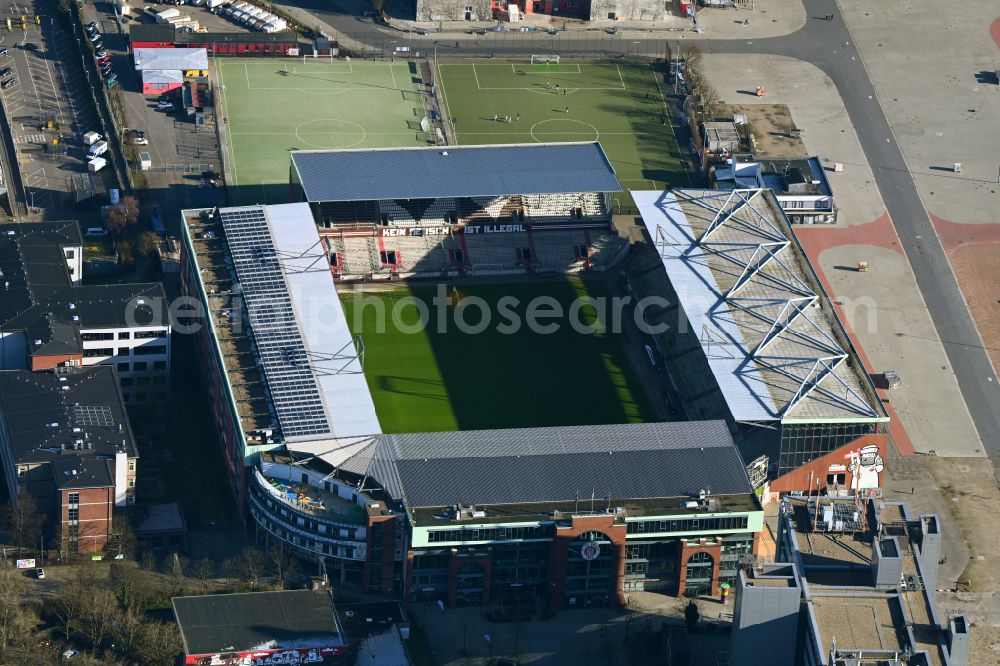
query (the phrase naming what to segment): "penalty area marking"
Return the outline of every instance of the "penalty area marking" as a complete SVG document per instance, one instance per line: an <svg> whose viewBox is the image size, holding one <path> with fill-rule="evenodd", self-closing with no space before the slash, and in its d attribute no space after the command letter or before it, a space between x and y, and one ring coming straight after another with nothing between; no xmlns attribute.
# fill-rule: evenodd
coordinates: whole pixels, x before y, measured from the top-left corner
<svg viewBox="0 0 1000 666"><path fill-rule="evenodd" d="M581 125L593 131L594 135L593 141L597 141L600 136L600 132L592 124L570 118L554 118L541 121L533 124L529 131L532 138L539 143L547 143L536 136L536 128L548 123L559 122L567 122ZM539 131L538 134L547 135L554 135L567 134L576 135L584 133L580 131L561 131L549 132Z"/></svg>

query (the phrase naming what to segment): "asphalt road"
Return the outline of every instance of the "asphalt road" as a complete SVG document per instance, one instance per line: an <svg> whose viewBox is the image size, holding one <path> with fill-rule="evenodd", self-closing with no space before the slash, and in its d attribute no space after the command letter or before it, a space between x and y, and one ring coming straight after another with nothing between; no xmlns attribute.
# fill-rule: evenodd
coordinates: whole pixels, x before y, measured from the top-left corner
<svg viewBox="0 0 1000 666"><path fill-rule="evenodd" d="M874 174L875 179L957 379L963 397L988 455L1000 455L1000 386L928 214L916 190L915 184L836 0L803 0L809 18L804 28L787 36L753 40L696 40L705 53L768 54L792 57L812 63L831 78L841 95ZM354 14L356 0L285 0L284 4L308 10L351 40L369 45L375 51L387 51L404 44L427 53L437 44L439 55L498 56L553 52L563 54L662 55L665 39L640 32L622 31L613 36L598 31L547 33L492 33L458 43L444 35L421 36L378 27ZM683 41L692 41L688 32Z"/></svg>
<svg viewBox="0 0 1000 666"><path fill-rule="evenodd" d="M752 41L707 41L702 43L703 51L718 53L756 53L789 56L812 63L826 73L838 88L866 155L881 194L955 374L963 397L988 455L1000 455L1000 386L929 216L917 192L912 176L881 106L869 75L836 3L832 0L804 0L809 20L802 30L784 37ZM832 21L819 18L831 13L835 16Z"/></svg>

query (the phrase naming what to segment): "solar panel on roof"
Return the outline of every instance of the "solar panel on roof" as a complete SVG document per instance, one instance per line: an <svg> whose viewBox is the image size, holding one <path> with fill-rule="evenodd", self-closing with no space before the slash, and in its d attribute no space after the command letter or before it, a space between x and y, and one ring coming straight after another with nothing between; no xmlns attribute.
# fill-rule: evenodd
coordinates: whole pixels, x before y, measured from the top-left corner
<svg viewBox="0 0 1000 666"><path fill-rule="evenodd" d="M286 437L330 434L331 429L318 385L296 319L289 292L264 211L260 208L219 211L234 265L241 286L258 358L263 367L266 383L282 430Z"/></svg>

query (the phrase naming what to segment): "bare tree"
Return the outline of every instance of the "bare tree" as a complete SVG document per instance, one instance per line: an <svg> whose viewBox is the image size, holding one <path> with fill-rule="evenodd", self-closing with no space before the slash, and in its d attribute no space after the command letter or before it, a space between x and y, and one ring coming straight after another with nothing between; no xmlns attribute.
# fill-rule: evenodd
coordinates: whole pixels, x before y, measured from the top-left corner
<svg viewBox="0 0 1000 666"><path fill-rule="evenodd" d="M240 578L241 565L239 558L233 557L224 560L222 566L222 574L226 581L227 585L232 585L232 583Z"/></svg>
<svg viewBox="0 0 1000 666"><path fill-rule="evenodd" d="M48 605L51 613L59 622L66 639L69 640L71 633L80 627L87 606L96 584L96 578L91 570L83 566L78 566L73 577L58 595L54 597Z"/></svg>
<svg viewBox="0 0 1000 666"><path fill-rule="evenodd" d="M140 565L142 569L149 571L154 571L156 568L156 557L154 553L150 551L144 551L140 559Z"/></svg>
<svg viewBox="0 0 1000 666"><path fill-rule="evenodd" d="M31 494L21 489L14 498L9 499L2 509L2 521L9 536L18 549L19 556L25 547L29 547L38 542L44 517L40 514L37 502Z"/></svg>
<svg viewBox="0 0 1000 666"><path fill-rule="evenodd" d="M13 567L6 558L0 561L0 663L16 663L7 659L10 652L30 644L33 630L38 623L37 616L22 603L23 581L18 570Z"/></svg>
<svg viewBox="0 0 1000 666"><path fill-rule="evenodd" d="M242 580L249 586L251 590L257 590L265 573L266 563L266 559L259 549L248 547L242 551L240 558L240 575Z"/></svg>
<svg viewBox="0 0 1000 666"><path fill-rule="evenodd" d="M118 602L115 595L110 590L100 587L93 590L82 610L82 629L94 648L98 649L109 636L114 622L119 614Z"/></svg>
<svg viewBox="0 0 1000 666"><path fill-rule="evenodd" d="M176 553L172 553L170 561L169 580L169 596L178 596L182 594L185 582L184 566L185 562L182 562L182 558Z"/></svg>
<svg viewBox="0 0 1000 666"><path fill-rule="evenodd" d="M118 612L111 634L116 650L126 658L137 658L136 650L144 632L144 618L141 609L134 607L129 607Z"/></svg>
<svg viewBox="0 0 1000 666"><path fill-rule="evenodd" d="M203 588L207 588L207 583L215 574L215 566L213 561L207 558L203 558L194 562L191 568L191 573L194 578L202 582Z"/></svg>
<svg viewBox="0 0 1000 666"><path fill-rule="evenodd" d="M273 567L273 570L278 579L279 584L283 587L287 579L294 576L297 568L295 559L285 550L282 542L272 542L269 549L269 559Z"/></svg>
<svg viewBox="0 0 1000 666"><path fill-rule="evenodd" d="M131 525L127 518L123 516L114 516L111 529L109 535L107 551L119 553L128 558L132 557L135 544L135 535Z"/></svg>
<svg viewBox="0 0 1000 666"><path fill-rule="evenodd" d="M136 646L139 653L139 661L150 666L172 666L181 648L181 644L179 632L175 624L158 622L145 622L140 638Z"/></svg>

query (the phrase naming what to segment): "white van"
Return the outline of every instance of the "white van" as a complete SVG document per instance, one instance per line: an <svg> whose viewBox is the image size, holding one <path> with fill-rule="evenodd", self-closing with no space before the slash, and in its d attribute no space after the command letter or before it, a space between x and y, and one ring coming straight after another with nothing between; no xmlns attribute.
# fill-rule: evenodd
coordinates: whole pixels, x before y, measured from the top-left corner
<svg viewBox="0 0 1000 666"><path fill-rule="evenodd" d="M98 157L106 153L109 147L107 141L102 140L95 143L89 148L88 153L88 158L93 158Z"/></svg>
<svg viewBox="0 0 1000 666"><path fill-rule="evenodd" d="M94 144L102 139L102 135L99 133L94 131L90 131L85 133L83 137L84 145L89 146Z"/></svg>

